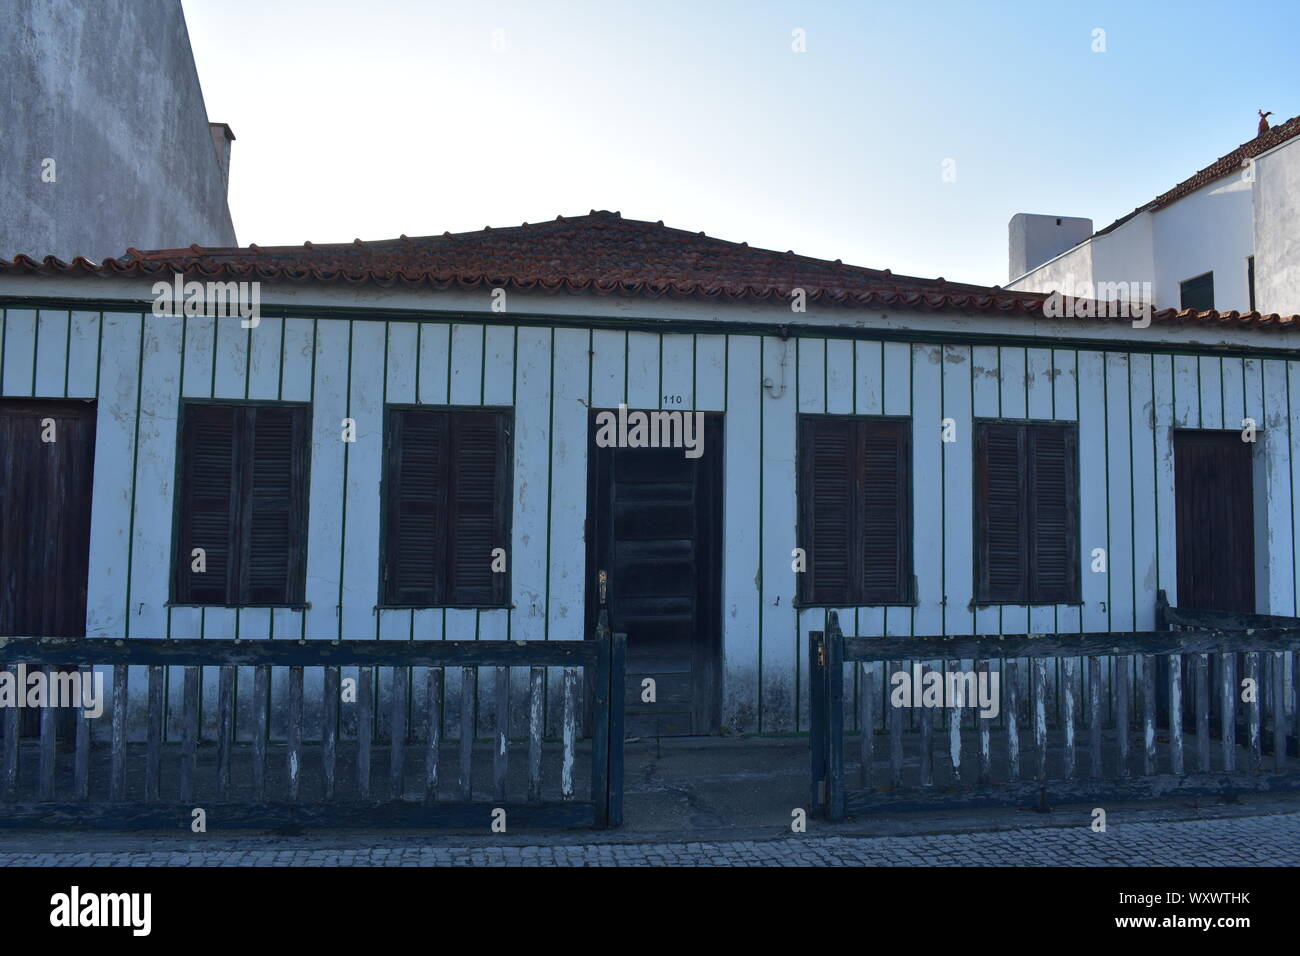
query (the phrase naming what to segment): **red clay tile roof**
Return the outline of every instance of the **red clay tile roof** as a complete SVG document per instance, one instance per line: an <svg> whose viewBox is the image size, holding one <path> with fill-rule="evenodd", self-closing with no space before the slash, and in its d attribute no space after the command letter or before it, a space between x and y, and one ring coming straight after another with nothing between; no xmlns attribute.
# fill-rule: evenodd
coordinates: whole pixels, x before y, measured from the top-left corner
<svg viewBox="0 0 1300 956"><path fill-rule="evenodd" d="M528 291L606 294L788 304L793 289L804 288L808 303L882 309L1043 315L1044 294L926 279L759 248L623 217L618 213L593 211L588 215L519 226L429 237L289 247L200 248L142 251L129 249L126 256L98 264L79 257L66 264L50 256L40 262L23 255L0 261L0 273L158 278L178 272L194 280L250 280L364 284L470 290L497 287ZM1215 323L1260 327L1300 327L1300 317L1165 311L1154 315L1154 321Z"/></svg>
<svg viewBox="0 0 1300 956"><path fill-rule="evenodd" d="M1243 144L1151 201L1093 234L1103 236L1143 212L1159 210L1203 187L1229 175L1240 174L1248 161L1281 144L1300 135L1300 115L1270 128L1266 132Z"/></svg>

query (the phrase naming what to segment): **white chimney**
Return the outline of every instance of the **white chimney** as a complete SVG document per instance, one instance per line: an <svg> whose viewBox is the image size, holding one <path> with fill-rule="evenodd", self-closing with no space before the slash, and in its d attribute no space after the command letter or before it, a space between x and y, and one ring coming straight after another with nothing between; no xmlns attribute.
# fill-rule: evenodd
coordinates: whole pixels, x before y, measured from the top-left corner
<svg viewBox="0 0 1300 956"><path fill-rule="evenodd" d="M1092 219L1020 213L1013 216L1009 224L1009 280L1014 280L1090 237L1093 233Z"/></svg>

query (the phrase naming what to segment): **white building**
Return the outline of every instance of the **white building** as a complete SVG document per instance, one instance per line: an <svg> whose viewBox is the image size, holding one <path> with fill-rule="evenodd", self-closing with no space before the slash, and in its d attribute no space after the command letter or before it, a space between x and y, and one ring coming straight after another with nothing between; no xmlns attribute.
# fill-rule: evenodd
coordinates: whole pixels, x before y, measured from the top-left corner
<svg viewBox="0 0 1300 956"><path fill-rule="evenodd" d="M301 247L161 250L98 263L0 259L0 564L0 634L81 633L102 638L575 640L588 636L603 600L629 638L630 686L657 677L656 704L628 695L630 727L673 733L800 730L808 727L808 634L835 608L847 632L870 636L1153 630L1158 589L1179 605L1293 614L1300 608L1295 492L1300 461L1300 318L1157 313L1147 328L1112 319L1045 318L1044 296L927 280L755 248L603 212L553 222L439 237ZM704 413L704 451L599 447L596 414L618 408ZM156 283L168 288L177 272L189 279L260 282L260 321L155 313ZM58 443L40 440L43 419L58 423ZM508 556L506 572L489 571L497 547ZM195 571L192 548L207 549L206 570Z"/></svg>
<svg viewBox="0 0 1300 956"><path fill-rule="evenodd" d="M1090 286L1103 301L1141 301L1140 290L1149 289L1156 309L1187 309L1289 315L1300 312L1300 117L1296 117L1249 141L1118 221L1093 233L1091 219L1019 214L1010 221L1009 289L1022 291L1075 293L1091 298Z"/></svg>

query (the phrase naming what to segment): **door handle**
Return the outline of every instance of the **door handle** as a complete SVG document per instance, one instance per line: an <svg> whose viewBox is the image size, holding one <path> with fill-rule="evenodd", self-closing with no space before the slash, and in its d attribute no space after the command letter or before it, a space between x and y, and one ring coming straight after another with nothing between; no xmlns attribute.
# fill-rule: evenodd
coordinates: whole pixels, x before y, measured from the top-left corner
<svg viewBox="0 0 1300 956"><path fill-rule="evenodd" d="M599 598L600 605L604 606L606 604L607 584L607 570L601 569L598 574Z"/></svg>

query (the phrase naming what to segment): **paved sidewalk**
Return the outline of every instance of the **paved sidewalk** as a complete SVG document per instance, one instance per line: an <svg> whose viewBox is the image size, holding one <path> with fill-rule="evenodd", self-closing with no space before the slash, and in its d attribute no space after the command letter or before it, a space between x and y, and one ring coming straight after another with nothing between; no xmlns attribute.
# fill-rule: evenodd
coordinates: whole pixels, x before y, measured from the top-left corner
<svg viewBox="0 0 1300 956"><path fill-rule="evenodd" d="M208 846L169 850L0 852L0 866L587 866L1213 866L1300 865L1300 812L1219 819L1112 824L1106 833L1095 833L1086 825L979 832L879 837L796 835L775 839L702 842L588 843L549 845L407 845L392 841L377 847L272 846L245 841L220 841Z"/></svg>

